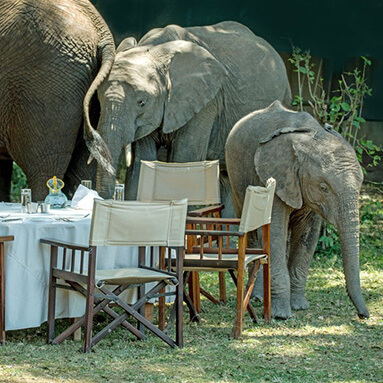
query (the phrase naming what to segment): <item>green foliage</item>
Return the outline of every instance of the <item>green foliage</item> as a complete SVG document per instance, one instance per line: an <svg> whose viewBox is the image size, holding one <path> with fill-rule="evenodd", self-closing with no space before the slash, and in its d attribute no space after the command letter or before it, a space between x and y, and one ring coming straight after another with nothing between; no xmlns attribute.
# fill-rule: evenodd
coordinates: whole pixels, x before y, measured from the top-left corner
<svg viewBox="0 0 383 383"><path fill-rule="evenodd" d="M303 95L303 91L306 85L308 92L309 98L307 102L310 106L314 116L322 125L329 124L345 138L355 149L358 160L362 163L362 154L365 153L373 159L371 166L376 166L381 158L377 153L383 149L376 145L370 140L366 140L359 136L360 127L366 121L362 116L364 98L372 95L372 89L367 85L366 68L371 65L371 61L362 55L363 66L361 70L357 68L350 72L343 72L338 83L339 88L335 91L332 97L324 91L323 79L320 75L320 67L317 74L314 70L315 65L311 60L312 58L309 50L305 51L293 46L292 56L289 58L289 62L293 64L297 73L298 87L298 95L295 95L292 103L299 111L303 111L305 102Z"/></svg>
<svg viewBox="0 0 383 383"><path fill-rule="evenodd" d="M381 259L382 237L383 215L383 198L377 194L370 193L370 195L364 195L361 201L360 216L360 244L361 250L370 255L371 261L376 262L376 260Z"/></svg>
<svg viewBox="0 0 383 383"><path fill-rule="evenodd" d="M21 190L22 188L26 188L28 187L26 175L24 173L16 163L14 161L13 166L13 168L11 184L11 201L14 202L20 202L20 196Z"/></svg>
<svg viewBox="0 0 383 383"><path fill-rule="evenodd" d="M382 194L374 192L370 186L365 185L362 190L360 201L360 207L359 211L360 219L360 250L365 252L367 254L375 261L381 255L383 220L383 199ZM334 226L328 223L324 223L316 251L316 255L320 257L328 257L340 260L341 258L341 247L339 241L339 235Z"/></svg>
<svg viewBox="0 0 383 383"><path fill-rule="evenodd" d="M321 255L336 257L340 256L341 252L341 247L339 241L339 236L338 232L334 226L330 224L326 223L322 226L322 232L318 242L317 253Z"/></svg>

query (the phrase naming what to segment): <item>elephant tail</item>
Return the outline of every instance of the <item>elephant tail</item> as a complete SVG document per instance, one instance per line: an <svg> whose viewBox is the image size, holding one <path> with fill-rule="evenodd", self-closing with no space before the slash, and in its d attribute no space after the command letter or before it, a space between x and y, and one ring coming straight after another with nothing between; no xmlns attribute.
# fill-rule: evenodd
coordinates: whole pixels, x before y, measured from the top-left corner
<svg viewBox="0 0 383 383"><path fill-rule="evenodd" d="M115 57L115 46L113 37L108 27L100 15L95 22L98 32L101 37L97 52L98 60L102 64L97 74L89 88L85 96L83 104L84 124L84 138L91 155L90 159L94 159L111 174L115 173L112 164L112 158L108 147L102 138L93 127L90 120L90 106L92 98L97 91L98 88L108 75L110 73Z"/></svg>

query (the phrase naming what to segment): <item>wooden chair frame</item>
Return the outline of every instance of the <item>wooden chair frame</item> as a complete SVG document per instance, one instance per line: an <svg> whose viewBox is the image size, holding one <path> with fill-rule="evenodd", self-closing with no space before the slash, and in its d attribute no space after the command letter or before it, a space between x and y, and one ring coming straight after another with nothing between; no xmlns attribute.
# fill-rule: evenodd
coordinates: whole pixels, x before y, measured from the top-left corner
<svg viewBox="0 0 383 383"><path fill-rule="evenodd" d="M69 337L82 326L85 326L84 335L83 352L90 352L91 348L118 326L121 325L133 334L139 340L145 339L144 326L170 346L183 346L183 281L182 266L184 247L178 247L173 248L176 252L176 265L175 272L169 269L165 271L177 280L176 293L176 335L174 340L147 320L143 315L145 303L165 287L166 282L160 281L145 294L142 285L138 286L138 298L137 302L131 306L118 296L128 288L137 286L128 284L118 286L111 290L105 286L96 286L95 282L96 268L97 246L85 247L42 238L40 242L51 246L51 261L49 283L48 323L47 343L58 344ZM56 292L57 288L72 290L81 293L86 299L86 307L85 314L60 334L55 337L55 314ZM102 310L114 320L96 334L92 336L93 317ZM145 266L145 247L139 247L139 267L146 269L154 269L153 252L150 266ZM116 304L124 310L124 314L118 314L109 303ZM139 326L135 327L126 320L131 316L137 320ZM58 248L63 248L62 262L58 263ZM80 269L76 271L74 265L80 264ZM84 267L87 262L88 266Z"/></svg>
<svg viewBox="0 0 383 383"><path fill-rule="evenodd" d="M158 161L141 161L140 182L138 189L137 200L151 201L155 201L156 199L153 187L155 187L155 182L149 182L149 187L145 182L141 182L144 177L147 181L147 177L149 173L153 178L154 172L168 168L172 169L174 167L183 173L177 173L177 177L189 177L189 171L193 171L194 166L203 166L202 163L209 164L219 173L219 166L218 161L207 161L187 163L165 163ZM211 176L215 173L210 171L209 175L205 172L197 177L194 181L199 183L207 177L210 190L216 190L217 194L214 195L214 203L210 204L205 199L201 198L198 202L192 198L190 205L207 205L209 206L195 210L188 211L188 216L193 217L211 217L216 218L221 217L221 213L224 208L223 204L217 203L220 201L219 194L219 183L218 179ZM187 280L189 288L189 295L197 313L201 312L201 305L200 296L201 294L216 304L226 303L227 298L226 294L225 273L219 271L219 300L213 296L204 289L200 287L198 272L187 273L188 277ZM179 189L175 192L177 195L172 194L173 189L169 188L166 196L162 194L161 198L169 199L189 197L189 189L182 190L180 185L184 185L181 180L178 184ZM213 198L213 193L210 192L209 198ZM165 304L161 299L161 307ZM163 318L160 317L160 322L163 323ZM180 188L184 194L180 195Z"/></svg>
<svg viewBox="0 0 383 383"><path fill-rule="evenodd" d="M0 239L0 345L4 345L6 340L5 327L5 245L4 247L5 242L12 241L14 240L14 236L1 236Z"/></svg>
<svg viewBox="0 0 383 383"><path fill-rule="evenodd" d="M240 225L240 219L210 218L188 218L186 234L188 239L187 244L187 250L183 265L185 270L202 270L205 268L212 270L216 269L220 270L225 269L229 272L237 288L236 305L236 317L231 336L238 339L242 334L244 314L246 308L254 322L259 322L255 312L250 302L251 293L254 287L255 279L261 264L263 265L264 283L264 303L263 315L266 322L269 323L271 319L271 290L270 267L270 224L266 224L262 226L262 248L247 248L248 233L230 230L231 226ZM245 276L246 272L245 261L246 255L252 255L252 260L249 264L248 282L245 287ZM238 248L230 248L230 237L238 237ZM236 260L226 260L222 255L227 254L238 255ZM211 243L211 238L218 238L218 247L212 247ZM204 258L204 254L217 254L216 259L208 259ZM190 254L199 254L199 259L191 259ZM207 242L204 238L208 238Z"/></svg>

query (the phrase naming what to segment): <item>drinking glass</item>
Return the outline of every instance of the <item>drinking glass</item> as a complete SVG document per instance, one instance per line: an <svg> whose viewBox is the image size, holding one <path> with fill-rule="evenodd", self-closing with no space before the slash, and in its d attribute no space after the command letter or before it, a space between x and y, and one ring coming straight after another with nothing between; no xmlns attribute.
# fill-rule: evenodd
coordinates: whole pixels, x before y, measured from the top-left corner
<svg viewBox="0 0 383 383"><path fill-rule="evenodd" d="M92 181L90 180L81 180L81 185L82 185L88 188L88 189L92 189Z"/></svg>
<svg viewBox="0 0 383 383"><path fill-rule="evenodd" d="M21 189L21 212L26 213L28 204L32 202L31 193L31 189Z"/></svg>
<svg viewBox="0 0 383 383"><path fill-rule="evenodd" d="M31 214L39 212L38 211L38 205L39 207L38 203L34 202L36 203L31 202L27 204L27 213Z"/></svg>
<svg viewBox="0 0 383 383"><path fill-rule="evenodd" d="M124 184L117 184L115 185L114 196L114 200L123 201L124 199Z"/></svg>

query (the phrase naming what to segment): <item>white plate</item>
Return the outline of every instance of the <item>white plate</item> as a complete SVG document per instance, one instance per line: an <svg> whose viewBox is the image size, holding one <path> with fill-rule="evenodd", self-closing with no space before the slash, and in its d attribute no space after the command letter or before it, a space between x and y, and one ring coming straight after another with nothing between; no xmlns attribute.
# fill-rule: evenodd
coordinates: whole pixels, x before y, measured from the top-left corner
<svg viewBox="0 0 383 383"><path fill-rule="evenodd" d="M52 220L52 218L39 217L36 217L32 218L28 218L27 221L32 222L51 222Z"/></svg>

